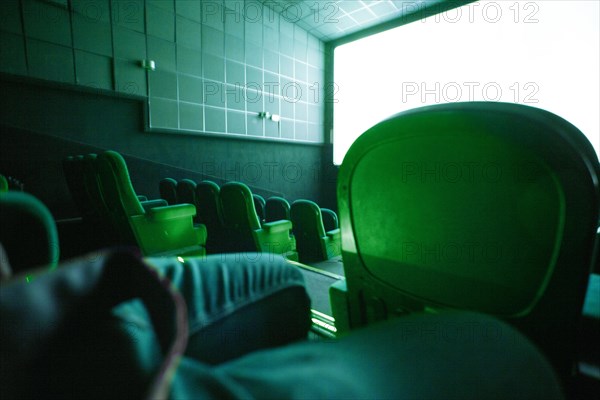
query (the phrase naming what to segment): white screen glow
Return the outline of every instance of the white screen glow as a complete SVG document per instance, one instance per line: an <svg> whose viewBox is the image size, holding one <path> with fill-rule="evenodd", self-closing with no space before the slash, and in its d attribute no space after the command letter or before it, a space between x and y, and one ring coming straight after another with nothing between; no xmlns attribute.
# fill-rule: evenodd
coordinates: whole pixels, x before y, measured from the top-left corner
<svg viewBox="0 0 600 400"><path fill-rule="evenodd" d="M389 116L405 110L431 104L459 101L499 101L525 104L548 110L568 120L585 134L600 155L600 1L547 1L513 1L477 2L337 47L334 54L334 79L337 88L334 107L334 164L340 164L353 141L370 127Z"/></svg>

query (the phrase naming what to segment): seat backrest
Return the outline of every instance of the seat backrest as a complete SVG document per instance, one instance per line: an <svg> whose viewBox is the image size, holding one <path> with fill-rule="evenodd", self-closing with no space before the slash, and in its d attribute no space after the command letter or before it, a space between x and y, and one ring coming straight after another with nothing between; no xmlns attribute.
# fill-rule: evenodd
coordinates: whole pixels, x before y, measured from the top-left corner
<svg viewBox="0 0 600 400"><path fill-rule="evenodd" d="M197 206L197 215L200 223L205 224L209 230L211 225L222 224L222 220L220 198L220 188L215 182L206 180L198 183L195 189L195 195Z"/></svg>
<svg viewBox="0 0 600 400"><path fill-rule="evenodd" d="M296 241L296 246L301 262L309 262L327 260L327 252L322 240L326 235L323 224L321 210L317 204L308 200L295 200L291 206L291 219Z"/></svg>
<svg viewBox="0 0 600 400"><path fill-rule="evenodd" d="M98 156L96 163L99 180L99 184L103 200L111 216L113 223L125 242L133 244L137 243L130 224L130 218L137 215L143 215L145 212L136 195L131 182L125 161L119 153L109 150Z"/></svg>
<svg viewBox="0 0 600 400"><path fill-rule="evenodd" d="M323 223L326 232L331 231L339 228L338 216L337 215L333 210L326 208L321 208Z"/></svg>
<svg viewBox="0 0 600 400"><path fill-rule="evenodd" d="M258 217L261 223L266 220L265 219L265 209L266 201L261 195L255 194L252 195L253 198L254 206L256 214Z"/></svg>
<svg viewBox="0 0 600 400"><path fill-rule="evenodd" d="M55 221L47 207L35 197L27 193L18 191L0 192L0 241L6 253L13 274L19 273L40 266L56 267L59 260L59 240Z"/></svg>
<svg viewBox="0 0 600 400"><path fill-rule="evenodd" d="M82 155L64 157L62 164L64 176L72 198L82 217L89 220L91 217L95 215L95 207L87 191L85 179L84 156Z"/></svg>
<svg viewBox="0 0 600 400"><path fill-rule="evenodd" d="M281 220L290 220L290 206L289 202L285 199L277 196L273 196L266 200L264 211L265 209L265 222L271 222Z"/></svg>
<svg viewBox="0 0 600 400"><path fill-rule="evenodd" d="M184 203L196 205L195 193L196 183L189 179L183 179L177 183L176 192L177 199L178 203L182 204Z"/></svg>
<svg viewBox="0 0 600 400"><path fill-rule="evenodd" d="M231 250L240 251L257 251L257 245L253 235L254 231L260 229L261 225L255 209L253 197L250 188L246 185L240 182L228 182L221 186L220 195L222 209L223 221L227 231L227 238L231 245Z"/></svg>
<svg viewBox="0 0 600 400"><path fill-rule="evenodd" d="M205 180L200 182L196 185L195 192L197 215L196 215L198 222L204 224L207 229L207 237L206 248L207 252L213 254L219 252L224 249L223 245L225 240L223 220L221 208L220 191L219 185L212 181Z"/></svg>
<svg viewBox="0 0 600 400"><path fill-rule="evenodd" d="M82 162L84 189L87 197L90 203L90 209L91 213L88 215L84 215L84 217L88 217L91 221L96 222L101 220L105 223L110 214L104 201L100 186L97 159L97 154L91 153L84 156Z"/></svg>
<svg viewBox="0 0 600 400"><path fill-rule="evenodd" d="M159 192L162 199L166 200L169 205L173 205L178 204L177 193L177 181L171 178L163 178L159 183Z"/></svg>
<svg viewBox="0 0 600 400"><path fill-rule="evenodd" d="M543 349L563 377L570 373L573 361L577 322L580 316L591 264L599 205L598 162L585 147L590 145L584 135L569 122L547 111L517 104L472 102L435 105L400 113L372 127L352 145L339 171L338 196L342 238L342 252L347 285L351 327L427 307L445 307L476 310L502 317L519 328Z"/></svg>

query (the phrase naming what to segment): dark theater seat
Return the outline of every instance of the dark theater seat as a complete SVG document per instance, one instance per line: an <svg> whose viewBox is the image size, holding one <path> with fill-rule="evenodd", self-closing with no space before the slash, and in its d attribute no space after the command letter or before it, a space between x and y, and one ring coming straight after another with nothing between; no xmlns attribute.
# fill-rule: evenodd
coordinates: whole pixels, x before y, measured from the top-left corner
<svg viewBox="0 0 600 400"><path fill-rule="evenodd" d="M342 251L346 281L332 286L333 313L341 327L355 328L404 314L449 308L474 310L501 317L531 338L545 353L566 383L570 379L576 355L577 330L592 264L598 217L600 167L589 143L581 131L564 119L544 110L516 104L485 102L474 102L428 106L400 113L372 127L353 144L339 171L338 196L342 236Z"/></svg>

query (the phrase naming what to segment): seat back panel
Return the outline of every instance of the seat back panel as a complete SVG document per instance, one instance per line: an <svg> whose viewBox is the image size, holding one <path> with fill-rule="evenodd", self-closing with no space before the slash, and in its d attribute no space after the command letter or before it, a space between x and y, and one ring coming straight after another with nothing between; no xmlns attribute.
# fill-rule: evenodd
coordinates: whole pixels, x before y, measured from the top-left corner
<svg viewBox="0 0 600 400"><path fill-rule="evenodd" d="M599 179L600 165L591 145L579 130L567 121L547 111L517 104L481 102L436 105L403 112L372 127L350 147L338 174L338 206L342 239L342 252L347 283L348 325L353 328L408 312L433 308L457 308L481 311L500 316L519 328L542 348L563 379L571 373L574 358L577 328L593 257L600 201Z"/></svg>

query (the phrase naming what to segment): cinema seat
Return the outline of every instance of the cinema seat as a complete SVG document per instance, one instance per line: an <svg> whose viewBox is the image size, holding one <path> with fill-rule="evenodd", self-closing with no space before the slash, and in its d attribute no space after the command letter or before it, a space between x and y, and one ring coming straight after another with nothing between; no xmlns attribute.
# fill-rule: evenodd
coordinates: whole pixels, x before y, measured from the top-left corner
<svg viewBox="0 0 600 400"><path fill-rule="evenodd" d="M307 263L327 260L335 256L339 256L341 252L340 233L339 229L326 232L323 224L322 211L316 203L308 200L295 200L291 206L291 218L294 229L294 234L300 262Z"/></svg>
<svg viewBox="0 0 600 400"><path fill-rule="evenodd" d="M204 247L206 240L206 228L202 225L194 227L193 222L193 217L196 213L195 205L185 204L166 206L159 206L145 209L137 198L132 186L125 161L119 153L112 151L106 151L98 157L97 162L98 174L102 192L102 198L115 226L127 243L138 245L144 255L201 255L205 253Z"/></svg>
<svg viewBox="0 0 600 400"><path fill-rule="evenodd" d="M266 200L265 207L265 222L271 222L281 220L290 220L290 206L289 202L285 199L281 197L276 196L272 196Z"/></svg>
<svg viewBox="0 0 600 400"><path fill-rule="evenodd" d="M63 159L62 164L64 177L72 199L83 218L89 218L94 212L94 208L87 191L85 183L84 168L84 155L77 155L75 156L69 156Z"/></svg>
<svg viewBox="0 0 600 400"><path fill-rule="evenodd" d="M290 235L292 223L284 220L266 223L261 225L255 209L252 193L248 186L239 182L228 182L221 187L220 194L224 224L226 230L228 251L250 251L265 252L285 255L288 259L297 261L297 254L294 243Z"/></svg>
<svg viewBox="0 0 600 400"><path fill-rule="evenodd" d="M25 192L15 191L0 192L0 242L6 254L13 275L19 274L36 267L42 267L53 269L58 265L59 257L59 240L55 222L53 216L45 205L35 197ZM4 264L5 259L0 261Z"/></svg>
<svg viewBox="0 0 600 400"><path fill-rule="evenodd" d="M176 195L178 204L191 204L195 205L195 193L196 183L189 179L183 179L177 183L176 190Z"/></svg>
<svg viewBox="0 0 600 400"><path fill-rule="evenodd" d="M321 208L321 211L323 223L325 230L325 231L329 231L334 230L339 228L339 223L337 214L332 210L327 208Z"/></svg>
<svg viewBox="0 0 600 400"><path fill-rule="evenodd" d="M168 205L173 205L178 204L177 193L177 181L171 178L163 178L159 183L159 193L161 198L167 201Z"/></svg>
<svg viewBox="0 0 600 400"><path fill-rule="evenodd" d="M260 195L256 194L252 194L254 205L256 212L257 215L261 224L266 221L265 220L265 208L266 202L264 198Z"/></svg>
<svg viewBox="0 0 600 400"><path fill-rule="evenodd" d="M577 330L590 271L598 218L600 166L585 136L569 122L547 111L522 105L490 102L473 102L428 106L400 113L370 128L351 146L340 169L337 190L342 236L342 251L346 280L330 290L333 311L338 327L356 328L381 320L416 312L446 308L475 310L500 317L517 327L543 350L566 383L573 371Z"/></svg>
<svg viewBox="0 0 600 400"><path fill-rule="evenodd" d="M206 245L207 253L212 254L218 253L225 249L224 244L225 236L220 199L220 188L215 182L206 180L198 183L195 189L195 195L197 211L197 217L198 221L206 226L208 235Z"/></svg>
<svg viewBox="0 0 600 400"><path fill-rule="evenodd" d="M91 153L84 156L82 164L83 168L83 172L84 186L90 206L89 208L90 212L83 214L83 219L91 225L98 227L105 233L105 236L118 236L118 233L114 229L111 221L112 217L110 211L103 200L98 169L97 158L97 154Z"/></svg>

